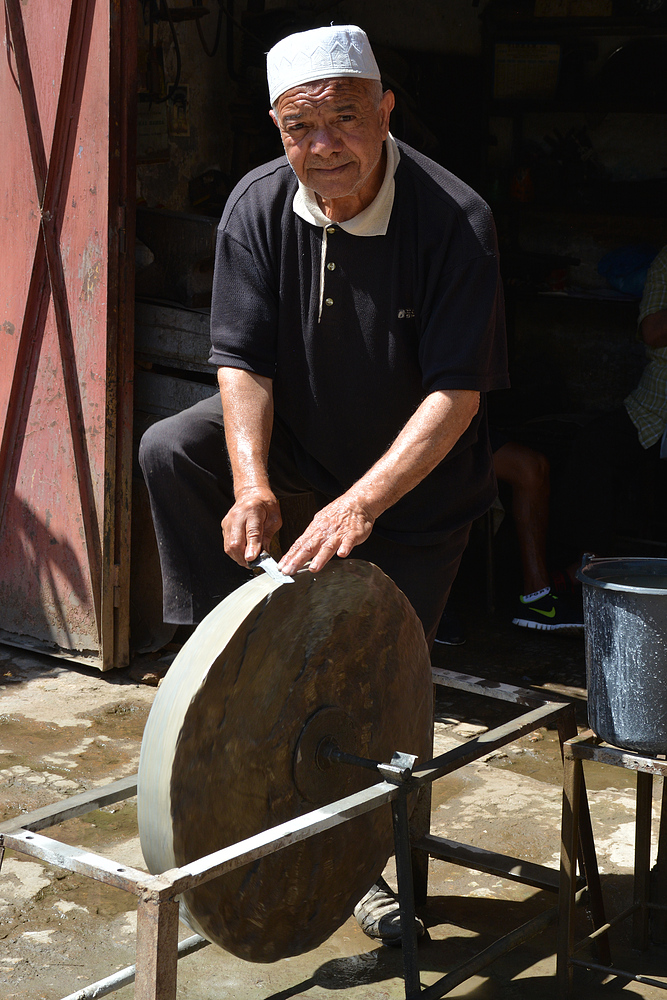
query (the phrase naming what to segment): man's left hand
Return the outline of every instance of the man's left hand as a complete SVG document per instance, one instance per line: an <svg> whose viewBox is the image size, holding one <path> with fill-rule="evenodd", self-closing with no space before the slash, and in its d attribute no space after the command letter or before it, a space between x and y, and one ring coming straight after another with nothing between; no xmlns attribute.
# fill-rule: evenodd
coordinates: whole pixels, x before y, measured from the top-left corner
<svg viewBox="0 0 667 1000"><path fill-rule="evenodd" d="M335 555L346 557L350 554L353 548L367 539L372 531L374 519L363 505L344 494L326 506L317 513L306 530L294 543L279 563L280 570L287 575L293 575L310 560L309 570L314 573L319 571Z"/></svg>

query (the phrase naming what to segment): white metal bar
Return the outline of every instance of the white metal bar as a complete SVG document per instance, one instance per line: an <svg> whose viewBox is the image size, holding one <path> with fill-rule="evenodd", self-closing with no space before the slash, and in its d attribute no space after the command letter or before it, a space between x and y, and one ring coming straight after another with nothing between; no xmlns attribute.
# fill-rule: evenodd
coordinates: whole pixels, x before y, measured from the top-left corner
<svg viewBox="0 0 667 1000"><path fill-rule="evenodd" d="M148 873L122 864L116 861L26 830L20 830L14 833L0 834L0 843L11 849L36 858L54 866L100 881L140 896L155 878Z"/></svg>
<svg viewBox="0 0 667 1000"><path fill-rule="evenodd" d="M67 996L62 1000L96 1000L133 983L135 979L136 965L132 965ZM194 935L179 943L177 960L194 953L209 945L209 941L199 935Z"/></svg>
<svg viewBox="0 0 667 1000"><path fill-rule="evenodd" d="M92 810L136 795L138 775L135 774L104 786L100 788L84 792L25 814L14 817L3 824L0 828L0 833L17 831L22 829L34 832L86 813Z"/></svg>
<svg viewBox="0 0 667 1000"><path fill-rule="evenodd" d="M433 682L437 685L453 688L493 699L534 707L551 703L558 705L567 704L564 700L546 698L536 691L471 675L448 670L442 668L432 667L431 671Z"/></svg>
<svg viewBox="0 0 667 1000"><path fill-rule="evenodd" d="M181 893L213 878L270 854L293 843L299 842L339 825L389 802L398 795L398 787L388 782L382 782L322 807L176 869L165 872L162 876L157 876L165 886L163 894Z"/></svg>

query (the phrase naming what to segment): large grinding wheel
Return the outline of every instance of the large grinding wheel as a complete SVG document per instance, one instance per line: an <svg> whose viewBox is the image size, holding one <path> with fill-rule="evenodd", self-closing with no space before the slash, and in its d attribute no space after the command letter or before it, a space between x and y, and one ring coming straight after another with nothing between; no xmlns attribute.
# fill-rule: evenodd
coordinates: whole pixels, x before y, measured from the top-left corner
<svg viewBox="0 0 667 1000"><path fill-rule="evenodd" d="M397 749L429 760L432 747L432 685L428 652L420 623L404 595L376 566L358 560L331 562L321 573L299 572L293 585L276 583L264 574L243 585L210 613L179 652L158 692L143 737L138 784L138 812L141 847L151 873L181 866L381 780L376 772L318 758L318 747L331 738L344 751L386 762ZM194 930L243 959L264 963L299 954L319 945L349 917L356 903L381 872L393 847L390 808L385 806L209 882L183 895L181 916Z"/></svg>

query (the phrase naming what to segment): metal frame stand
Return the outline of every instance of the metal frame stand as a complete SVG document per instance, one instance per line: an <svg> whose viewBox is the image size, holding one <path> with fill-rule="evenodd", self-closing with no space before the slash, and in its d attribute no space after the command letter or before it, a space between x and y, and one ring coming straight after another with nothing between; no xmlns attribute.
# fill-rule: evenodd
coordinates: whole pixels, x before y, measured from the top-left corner
<svg viewBox="0 0 667 1000"><path fill-rule="evenodd" d="M433 781L550 722L557 726L562 743L577 734L572 704L545 700L533 691L434 668L434 683L529 707L519 718L485 733L414 769L414 757L396 753L390 763L373 763L384 781L174 870L153 875L43 836L36 831L136 794L136 775L17 818L0 829L0 859L5 847L134 894L138 900L136 964L70 995L64 1000L87 1000L107 995L135 981L135 1000L176 1000L178 959L208 944L198 934L178 944L178 895L185 891L292 844L339 825L389 802L392 806L401 919L404 930L403 949L406 1000L437 1000L481 969L554 922L558 911L556 906L499 939L495 943L424 990L420 984L414 911L413 871L417 873L417 898L426 899L427 869L423 862L428 855L558 893L558 872L539 865L431 836L428 821L416 830L414 815L410 832L407 797L417 791L428 792ZM585 796L579 808L580 853L589 889L594 927L603 928L604 916L590 823Z"/></svg>
<svg viewBox="0 0 667 1000"><path fill-rule="evenodd" d="M573 967L578 966L650 985L667 991L667 982L633 974L611 966L611 958L601 963L572 957L579 951L603 937L606 941L610 927L632 917L632 946L641 952L647 949L649 941L649 909L667 911L667 905L650 901L650 849L653 775L667 776L667 761L608 746L589 730L564 742L564 776L559 930L557 971L560 997L567 998L572 995ZM574 862L577 824L582 809L587 809L587 798L583 777L583 760L594 761L637 771L633 901L632 905L576 943L574 935ZM661 834L666 815L661 811Z"/></svg>

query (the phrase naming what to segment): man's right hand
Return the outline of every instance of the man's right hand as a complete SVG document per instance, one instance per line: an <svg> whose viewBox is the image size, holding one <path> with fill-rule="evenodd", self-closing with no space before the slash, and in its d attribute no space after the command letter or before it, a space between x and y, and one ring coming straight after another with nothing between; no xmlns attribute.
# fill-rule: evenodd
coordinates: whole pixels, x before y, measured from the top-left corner
<svg viewBox="0 0 667 1000"><path fill-rule="evenodd" d="M278 501L272 491L265 487L254 486L243 489L238 493L234 505L222 521L222 527L225 551L235 562L244 567L259 557L263 549L268 551L272 538L281 526L282 520Z"/></svg>

